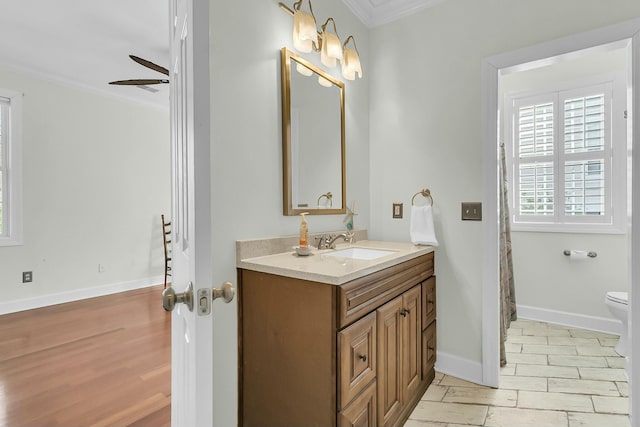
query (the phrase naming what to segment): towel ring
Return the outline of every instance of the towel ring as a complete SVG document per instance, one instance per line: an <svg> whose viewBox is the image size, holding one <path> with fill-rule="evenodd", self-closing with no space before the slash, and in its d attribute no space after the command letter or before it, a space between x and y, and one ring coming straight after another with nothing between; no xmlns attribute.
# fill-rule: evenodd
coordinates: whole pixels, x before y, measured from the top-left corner
<svg viewBox="0 0 640 427"><path fill-rule="evenodd" d="M426 188L425 188L420 191L414 194L411 201L412 206L414 206L414 202L416 197L419 195L421 195L426 198L429 199L431 206L433 206L433 198L432 198L430 190Z"/></svg>
<svg viewBox="0 0 640 427"><path fill-rule="evenodd" d="M325 193L327 194L323 194L318 197L317 201L316 206L320 206L320 203L321 199L325 198L328 200L329 204L329 208L333 207L332 206L332 193L330 192Z"/></svg>

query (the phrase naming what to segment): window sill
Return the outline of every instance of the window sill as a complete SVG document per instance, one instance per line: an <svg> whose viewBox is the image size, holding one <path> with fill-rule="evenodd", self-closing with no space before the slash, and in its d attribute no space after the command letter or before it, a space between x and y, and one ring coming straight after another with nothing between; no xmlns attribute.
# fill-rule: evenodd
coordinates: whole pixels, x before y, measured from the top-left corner
<svg viewBox="0 0 640 427"><path fill-rule="evenodd" d="M561 233L599 234L613 234L617 235L622 234L627 234L626 226L621 226L609 224L600 224L554 223L521 223L511 222L511 232L538 232Z"/></svg>
<svg viewBox="0 0 640 427"><path fill-rule="evenodd" d="M0 247L23 246L23 242L21 238L0 237Z"/></svg>

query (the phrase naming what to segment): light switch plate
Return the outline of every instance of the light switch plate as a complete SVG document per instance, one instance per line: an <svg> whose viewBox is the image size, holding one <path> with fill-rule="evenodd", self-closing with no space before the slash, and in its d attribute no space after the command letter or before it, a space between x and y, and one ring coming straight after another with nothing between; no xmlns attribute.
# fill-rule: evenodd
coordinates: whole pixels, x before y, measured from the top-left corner
<svg viewBox="0 0 640 427"><path fill-rule="evenodd" d="M393 210L392 217L395 219L399 219L403 218L403 203L393 203Z"/></svg>
<svg viewBox="0 0 640 427"><path fill-rule="evenodd" d="M469 220L482 221L482 202L461 202L461 220Z"/></svg>

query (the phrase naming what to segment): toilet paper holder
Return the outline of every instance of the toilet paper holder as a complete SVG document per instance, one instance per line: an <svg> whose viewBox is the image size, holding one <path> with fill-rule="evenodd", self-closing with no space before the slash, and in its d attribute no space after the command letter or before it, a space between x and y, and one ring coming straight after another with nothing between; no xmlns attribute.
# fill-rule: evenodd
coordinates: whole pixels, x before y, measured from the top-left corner
<svg viewBox="0 0 640 427"><path fill-rule="evenodd" d="M593 258L597 257L597 253L592 251L589 251L587 254L588 257ZM570 250L564 250L563 253L566 256L570 256L572 255L572 251ZM578 252L577 250L576 252Z"/></svg>

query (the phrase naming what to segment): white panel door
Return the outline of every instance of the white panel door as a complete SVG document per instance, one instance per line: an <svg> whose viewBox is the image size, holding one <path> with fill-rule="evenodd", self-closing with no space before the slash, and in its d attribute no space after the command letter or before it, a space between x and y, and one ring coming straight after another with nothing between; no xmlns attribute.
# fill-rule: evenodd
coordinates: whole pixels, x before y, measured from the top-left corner
<svg viewBox="0 0 640 427"><path fill-rule="evenodd" d="M208 28L209 8L207 0L169 0L170 8L171 59L170 76L171 131L172 157L172 287L176 293L184 292L188 283L192 283L194 290L194 304L192 312L184 303L176 304L172 317L172 396L171 427L211 427L213 423L213 344L212 339L213 315L199 313L201 301L197 294L198 289L205 291L207 305L211 303L212 257L211 243L210 174L209 58Z"/></svg>

